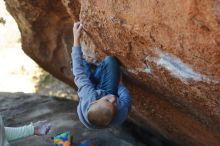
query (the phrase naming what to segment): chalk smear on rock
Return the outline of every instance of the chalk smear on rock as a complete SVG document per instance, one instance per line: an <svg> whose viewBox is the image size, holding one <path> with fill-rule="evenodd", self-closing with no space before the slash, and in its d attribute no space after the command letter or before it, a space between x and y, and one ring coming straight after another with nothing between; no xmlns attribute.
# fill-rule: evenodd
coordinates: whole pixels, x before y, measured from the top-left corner
<svg viewBox="0 0 220 146"><path fill-rule="evenodd" d="M220 83L220 80L218 79L211 79L211 78L194 71L190 66L184 63L178 58L165 52L161 51L161 49L157 48L156 51L159 57L158 58L149 56L146 57L145 60L151 62L153 62L158 65L157 66L165 68L167 70L173 75L181 80L185 83L189 83L187 82L191 80L198 81L208 82L215 83Z"/></svg>

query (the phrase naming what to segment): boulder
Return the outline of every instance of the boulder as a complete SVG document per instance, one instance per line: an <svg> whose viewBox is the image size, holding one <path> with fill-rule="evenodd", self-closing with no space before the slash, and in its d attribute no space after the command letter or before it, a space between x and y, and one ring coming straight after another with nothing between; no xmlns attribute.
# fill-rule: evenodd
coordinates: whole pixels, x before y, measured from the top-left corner
<svg viewBox="0 0 220 146"><path fill-rule="evenodd" d="M220 0L168 0L164 1L160 0L140 0L136 1L128 0L117 1L113 0L46 0L42 1L26 0L6 0L7 8L16 21L21 32L22 40L22 47L25 53L38 63L42 67L61 80L73 86L74 83L70 65L71 60L70 56L73 37L72 32L73 22L80 20L83 24L85 30L82 36L82 46L84 50L85 56L90 62L94 62L102 60L107 55L114 55L120 60L123 66L124 80L130 91L133 97L133 109L129 117L136 123L151 129L165 137L183 145L211 145L216 146L220 144L220 51Z"/></svg>

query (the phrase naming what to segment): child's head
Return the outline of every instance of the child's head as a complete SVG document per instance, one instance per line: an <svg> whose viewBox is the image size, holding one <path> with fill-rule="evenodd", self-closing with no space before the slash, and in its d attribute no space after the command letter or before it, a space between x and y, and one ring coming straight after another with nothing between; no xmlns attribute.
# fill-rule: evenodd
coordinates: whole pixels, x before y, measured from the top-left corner
<svg viewBox="0 0 220 146"><path fill-rule="evenodd" d="M108 126L114 117L116 112L116 97L112 95L109 95L105 96L91 104L91 105L88 111L88 119L90 123L99 128L104 128Z"/></svg>

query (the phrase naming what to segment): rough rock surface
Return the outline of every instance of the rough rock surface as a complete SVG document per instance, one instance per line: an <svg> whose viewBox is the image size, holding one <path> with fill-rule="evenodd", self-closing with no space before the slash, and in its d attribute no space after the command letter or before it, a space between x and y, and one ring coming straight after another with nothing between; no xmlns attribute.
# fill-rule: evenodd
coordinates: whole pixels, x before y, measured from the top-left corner
<svg viewBox="0 0 220 146"><path fill-rule="evenodd" d="M142 123L143 126L152 128L164 136L184 145L220 145L220 48L220 0L214 0L139 0L135 1L129 0L57 0L46 0L42 1L28 0L6 0L7 8L18 24L22 37L23 50L32 58L44 68L58 78L73 86L73 80L70 68L70 54L72 42L72 25L74 21L80 19L84 25L85 32L82 38L83 40L82 45L87 55L85 56L92 61L100 60L107 55L115 55L123 64L126 77L126 83L130 90L133 96L133 110L130 116L136 123Z"/></svg>
<svg viewBox="0 0 220 146"><path fill-rule="evenodd" d="M155 136L148 132L143 133L144 129L142 129L134 125L127 121L124 125L116 128L111 128L99 130L89 130L82 125L77 116L76 109L77 102L72 101L55 97L39 96L35 94L13 93L0 93L0 114L3 118L5 125L11 127L19 126L27 124L41 120L47 120L51 123L52 127L48 135L44 137L32 136L27 138L12 142L11 143L12 146L53 146L53 141L51 137L57 134L67 131L71 131L73 138L73 146L77 146L81 143L91 143L95 146L145 146L147 143L147 146L174 146L176 145L164 139ZM143 135L145 136L137 139L138 135ZM132 135L136 132L136 137ZM143 141L144 143L140 142Z"/></svg>

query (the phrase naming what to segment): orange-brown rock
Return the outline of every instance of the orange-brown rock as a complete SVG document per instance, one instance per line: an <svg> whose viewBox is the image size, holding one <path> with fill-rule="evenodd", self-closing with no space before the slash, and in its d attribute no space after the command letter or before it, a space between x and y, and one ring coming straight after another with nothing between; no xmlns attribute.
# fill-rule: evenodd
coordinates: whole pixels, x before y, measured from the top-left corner
<svg viewBox="0 0 220 146"><path fill-rule="evenodd" d="M152 128L167 138L175 141L183 145L199 145L215 146L220 145L220 0L214 0L139 0L135 1L131 0L83 0L79 1L75 0L46 0L42 1L28 0L7 0L6 4L9 11L15 19L21 32L23 50L40 65L45 69L58 78L73 86L73 79L70 68L70 56L72 41L72 26L74 21L81 20L84 26L85 32L82 37L82 45L88 58L92 60L100 60L107 55L114 55L123 63L123 70L126 76L126 84L129 88L133 96L133 108L130 119L147 127Z"/></svg>

